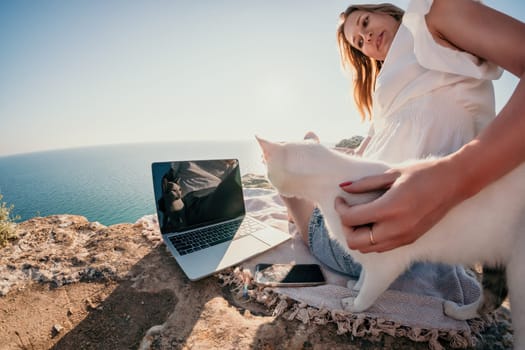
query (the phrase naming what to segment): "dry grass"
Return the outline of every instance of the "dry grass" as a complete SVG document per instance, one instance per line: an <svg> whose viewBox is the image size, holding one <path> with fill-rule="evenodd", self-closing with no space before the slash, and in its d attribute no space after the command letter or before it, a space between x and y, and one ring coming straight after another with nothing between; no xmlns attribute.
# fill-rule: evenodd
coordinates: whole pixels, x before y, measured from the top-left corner
<svg viewBox="0 0 525 350"><path fill-rule="evenodd" d="M17 238L17 226L15 221L19 217L13 217L11 214L14 207L13 205L9 205L1 200L3 197L0 193L0 248L6 246L9 241Z"/></svg>

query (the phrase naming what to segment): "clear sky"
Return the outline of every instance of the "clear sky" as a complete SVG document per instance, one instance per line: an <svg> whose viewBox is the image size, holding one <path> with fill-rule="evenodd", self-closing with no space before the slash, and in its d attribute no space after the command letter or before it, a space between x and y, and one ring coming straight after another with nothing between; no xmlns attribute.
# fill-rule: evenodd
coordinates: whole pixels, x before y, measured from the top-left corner
<svg viewBox="0 0 525 350"><path fill-rule="evenodd" d="M350 2L339 0L210 0L206 1L184 0L1 0L0 8L0 156L42 150L104 144L189 140L250 139L256 134L272 139L288 140L301 138L306 131L314 129L324 141L335 141L365 132L367 125L361 123L349 92L350 85L340 68L335 36L338 15ZM487 0L485 4L525 21L525 1ZM498 110L506 102L518 80L506 72L496 85ZM392 2L404 8L408 1L400 0Z"/></svg>

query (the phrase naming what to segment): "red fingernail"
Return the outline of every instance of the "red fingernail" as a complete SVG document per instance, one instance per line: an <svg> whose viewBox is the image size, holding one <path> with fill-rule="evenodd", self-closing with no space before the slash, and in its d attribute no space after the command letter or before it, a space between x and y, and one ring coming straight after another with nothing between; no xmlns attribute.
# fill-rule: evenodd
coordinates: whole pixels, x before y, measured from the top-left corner
<svg viewBox="0 0 525 350"><path fill-rule="evenodd" d="M348 186L352 184L352 182L350 181L345 181L347 182L340 183L339 186L342 187Z"/></svg>

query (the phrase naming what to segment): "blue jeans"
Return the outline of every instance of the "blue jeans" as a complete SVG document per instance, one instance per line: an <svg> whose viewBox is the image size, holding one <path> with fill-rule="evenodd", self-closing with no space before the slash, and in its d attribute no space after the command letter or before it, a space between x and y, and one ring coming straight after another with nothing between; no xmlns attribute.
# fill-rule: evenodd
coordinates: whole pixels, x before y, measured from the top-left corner
<svg viewBox="0 0 525 350"><path fill-rule="evenodd" d="M359 277L362 268L360 264L354 261L350 254L343 248L339 242L329 236L322 214L319 209L315 208L309 223L308 230L309 249L314 256L324 264L336 271L350 276L356 279Z"/></svg>

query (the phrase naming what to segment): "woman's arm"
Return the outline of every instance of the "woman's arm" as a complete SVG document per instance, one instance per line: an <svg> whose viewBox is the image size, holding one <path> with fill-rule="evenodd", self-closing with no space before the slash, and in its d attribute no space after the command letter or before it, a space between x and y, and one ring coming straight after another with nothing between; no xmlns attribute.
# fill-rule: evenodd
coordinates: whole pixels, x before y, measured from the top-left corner
<svg viewBox="0 0 525 350"><path fill-rule="evenodd" d="M451 156L448 160L463 166L464 178L460 184L464 196L468 197L476 193L487 184L502 176L525 160L525 89L523 77L525 72L525 24L472 0L435 0L427 18L429 29L453 45L498 65L520 78L520 81L513 94L494 122L473 141Z"/></svg>
<svg viewBox="0 0 525 350"><path fill-rule="evenodd" d="M444 41L458 48L495 63L517 76L521 79L513 94L498 116L479 136L456 152L444 158L398 169L392 169L386 174L361 180L342 188L348 192L362 192L380 189L389 189L382 197L370 203L349 208L341 199L336 202L336 207L347 230L347 238L349 247L364 252L389 250L414 241L441 219L451 208L463 200L475 194L525 161L525 83L523 79L525 72L525 24L472 0L435 0L426 18L427 24L437 41ZM373 235L377 244L371 245L368 228L353 228L373 222Z"/></svg>
<svg viewBox="0 0 525 350"><path fill-rule="evenodd" d="M370 142L371 138L371 136L368 136L364 138L359 146L356 150L355 155L360 156L362 156L366 148Z"/></svg>

